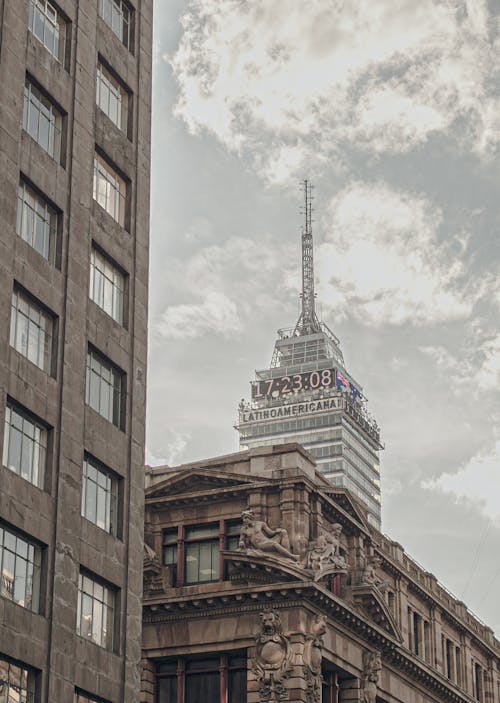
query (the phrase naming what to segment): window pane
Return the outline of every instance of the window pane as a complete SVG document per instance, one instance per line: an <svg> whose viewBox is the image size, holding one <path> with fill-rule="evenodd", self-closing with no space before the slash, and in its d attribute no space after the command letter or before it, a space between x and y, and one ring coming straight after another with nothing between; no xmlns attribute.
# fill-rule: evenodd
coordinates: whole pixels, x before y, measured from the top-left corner
<svg viewBox="0 0 500 703"><path fill-rule="evenodd" d="M177 703L177 677L170 677L166 678L157 678L157 685L158 703Z"/></svg>
<svg viewBox="0 0 500 703"><path fill-rule="evenodd" d="M35 485L41 486L43 482L45 464L47 437L47 431L29 416L22 414L20 410L15 410L12 406L7 405L5 424L3 458L4 464L10 469Z"/></svg>
<svg viewBox="0 0 500 703"><path fill-rule="evenodd" d="M213 673L195 674L186 675L185 703L199 703L203 700L203 703L220 703L220 693L219 672Z"/></svg>
<svg viewBox="0 0 500 703"><path fill-rule="evenodd" d="M16 350L45 371L50 371L51 353L51 345L53 321L39 306L19 291L14 290L12 297L11 318L11 344Z"/></svg>

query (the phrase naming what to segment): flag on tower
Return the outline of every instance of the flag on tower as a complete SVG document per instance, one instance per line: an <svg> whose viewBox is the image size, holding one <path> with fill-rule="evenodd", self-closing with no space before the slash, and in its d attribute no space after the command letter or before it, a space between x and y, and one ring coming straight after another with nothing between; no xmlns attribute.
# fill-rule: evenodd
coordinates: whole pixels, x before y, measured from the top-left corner
<svg viewBox="0 0 500 703"><path fill-rule="evenodd" d="M351 386L350 382L349 382L339 370L338 369L336 373L337 383L337 388L341 390L343 388L347 389L345 390L350 390Z"/></svg>

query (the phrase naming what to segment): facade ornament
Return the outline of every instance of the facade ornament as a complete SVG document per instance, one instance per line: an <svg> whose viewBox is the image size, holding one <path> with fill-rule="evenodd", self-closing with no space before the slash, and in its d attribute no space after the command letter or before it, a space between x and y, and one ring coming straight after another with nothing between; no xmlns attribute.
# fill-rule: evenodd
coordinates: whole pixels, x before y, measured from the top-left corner
<svg viewBox="0 0 500 703"><path fill-rule="evenodd" d="M164 583L161 564L157 554L150 546L144 543L143 560L143 579L144 593L150 595L157 595L164 592L165 585Z"/></svg>
<svg viewBox="0 0 500 703"><path fill-rule="evenodd" d="M381 656L379 652L375 652L365 651L363 654L363 670L361 684L361 703L376 703L377 692L378 688L378 683L382 667L381 660Z"/></svg>
<svg viewBox="0 0 500 703"><path fill-rule="evenodd" d="M328 528L321 531L317 538L311 541L307 549L304 567L314 572L314 580L318 580L323 577L334 572L347 572L349 566L340 543L340 536L342 531L342 527L339 523L335 523Z"/></svg>
<svg viewBox="0 0 500 703"><path fill-rule="evenodd" d="M241 515L243 525L241 529L238 550L246 552L251 555L265 555L272 554L276 557L280 557L296 561L300 558L291 552L289 537L286 529L282 528L271 529L265 522L256 519L252 510L248 509L242 512Z"/></svg>
<svg viewBox="0 0 500 703"><path fill-rule="evenodd" d="M306 640L304 650L305 678L306 684L306 699L307 703L321 703L321 686L322 678L321 674L322 662L322 650L324 643L323 636L326 632L327 616L323 614L317 614L312 624L310 633L306 636Z"/></svg>
<svg viewBox="0 0 500 703"><path fill-rule="evenodd" d="M388 586L388 581L379 579L375 570L381 565L381 559L375 555L367 558L362 574L361 583L366 584L370 584L377 587L381 591L385 591Z"/></svg>
<svg viewBox="0 0 500 703"><path fill-rule="evenodd" d="M285 686L285 681L290 674L292 667L292 652L289 637L283 634L282 624L279 614L276 610L267 610L260 613L261 631L256 638L254 664L253 669L259 684L259 703L275 703L288 700L288 692Z"/></svg>

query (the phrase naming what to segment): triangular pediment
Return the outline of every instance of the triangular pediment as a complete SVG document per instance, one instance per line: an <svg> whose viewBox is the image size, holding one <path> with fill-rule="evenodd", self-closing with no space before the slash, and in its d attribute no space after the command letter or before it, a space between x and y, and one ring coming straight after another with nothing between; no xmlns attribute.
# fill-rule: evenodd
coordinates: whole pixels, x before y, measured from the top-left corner
<svg viewBox="0 0 500 703"><path fill-rule="evenodd" d="M209 469L192 468L180 471L158 483L151 486L146 490L146 500L150 500L163 497L167 495L172 496L178 495L184 493L206 492L212 490L218 490L232 488L237 488L254 483L255 479L239 474Z"/></svg>
<svg viewBox="0 0 500 703"><path fill-rule="evenodd" d="M351 517L368 529L367 515L365 510L347 489L331 486L333 487L322 488L322 492L326 493L336 503Z"/></svg>
<svg viewBox="0 0 500 703"><path fill-rule="evenodd" d="M375 623L393 637L402 643L403 639L400 629L383 596L378 587L372 584L361 584L350 589L350 596L355 607L364 614L367 618Z"/></svg>

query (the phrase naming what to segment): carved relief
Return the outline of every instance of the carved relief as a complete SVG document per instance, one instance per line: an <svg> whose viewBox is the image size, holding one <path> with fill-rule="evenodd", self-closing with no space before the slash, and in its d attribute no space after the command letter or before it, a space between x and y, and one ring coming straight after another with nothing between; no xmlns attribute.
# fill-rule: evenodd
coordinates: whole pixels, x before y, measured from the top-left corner
<svg viewBox="0 0 500 703"><path fill-rule="evenodd" d="M162 572L162 568L157 554L150 546L144 543L143 562L143 581L145 594L156 595L163 592L165 587Z"/></svg>
<svg viewBox="0 0 500 703"><path fill-rule="evenodd" d="M325 530L322 530L318 537L310 542L306 552L305 567L314 573L314 580L318 580L324 576L336 572L346 572L348 568L348 563L344 555L340 542L342 527L339 523L335 523Z"/></svg>
<svg viewBox="0 0 500 703"><path fill-rule="evenodd" d="M307 703L321 703L321 682L322 648L324 643L323 636L326 631L327 616L323 614L317 614L311 626L311 631L306 637L306 641L304 649L304 655L306 690L306 697Z"/></svg>
<svg viewBox="0 0 500 703"><path fill-rule="evenodd" d="M382 591L386 590L389 581L379 579L375 570L381 565L381 559L376 555L367 558L363 571L361 579L361 582L365 584L370 584L375 586Z"/></svg>
<svg viewBox="0 0 500 703"><path fill-rule="evenodd" d="M380 653L365 651L363 655L363 670L361 684L361 703L376 703L378 683L382 666Z"/></svg>
<svg viewBox="0 0 500 703"><path fill-rule="evenodd" d="M273 556L297 561L299 557L291 552L289 537L286 529L282 528L271 529L265 522L256 519L252 510L244 510L241 515L243 525L240 533L239 550L245 551L249 554L264 555L272 554Z"/></svg>
<svg viewBox="0 0 500 703"><path fill-rule="evenodd" d="M286 700L288 696L284 681L289 675L292 668L292 652L288 636L283 634L281 621L278 611L267 610L260 613L261 631L256 637L254 665L254 672L260 684L259 689L259 698L261 703L275 703Z"/></svg>

